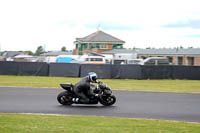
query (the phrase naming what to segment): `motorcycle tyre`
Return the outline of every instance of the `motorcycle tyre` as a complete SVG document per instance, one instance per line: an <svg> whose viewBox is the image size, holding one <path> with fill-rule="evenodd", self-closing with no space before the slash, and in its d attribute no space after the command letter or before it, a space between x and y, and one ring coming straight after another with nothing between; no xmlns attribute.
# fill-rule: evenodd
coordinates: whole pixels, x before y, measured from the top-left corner
<svg viewBox="0 0 200 133"><path fill-rule="evenodd" d="M100 96L99 101L102 105L106 106L110 106L114 104L116 101L116 97L113 95L111 95L106 98L112 98L113 99L112 102L108 102L102 98L104 97L102 96Z"/></svg>
<svg viewBox="0 0 200 133"><path fill-rule="evenodd" d="M60 104L65 105L71 105L73 103L72 100L66 101L64 102L60 99L64 96L69 99L73 99L72 98L67 91L65 91L60 93L59 93L57 97L57 100Z"/></svg>

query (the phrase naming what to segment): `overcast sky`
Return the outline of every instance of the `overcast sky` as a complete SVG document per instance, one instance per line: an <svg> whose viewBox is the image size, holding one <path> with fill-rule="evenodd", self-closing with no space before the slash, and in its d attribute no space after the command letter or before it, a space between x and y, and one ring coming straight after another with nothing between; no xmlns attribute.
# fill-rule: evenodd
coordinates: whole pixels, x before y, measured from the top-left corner
<svg viewBox="0 0 200 133"><path fill-rule="evenodd" d="M11 50L30 50L34 52L39 45L44 46L45 50L49 51L52 50L60 50L63 45L69 50L73 49L75 38L84 37L96 31L99 24L103 31L116 37L126 42L124 46L126 48L134 48L132 47L141 48L151 47L158 48L172 48L181 46L186 48L189 47L196 47L200 48L200 0L0 0L0 51Z"/></svg>

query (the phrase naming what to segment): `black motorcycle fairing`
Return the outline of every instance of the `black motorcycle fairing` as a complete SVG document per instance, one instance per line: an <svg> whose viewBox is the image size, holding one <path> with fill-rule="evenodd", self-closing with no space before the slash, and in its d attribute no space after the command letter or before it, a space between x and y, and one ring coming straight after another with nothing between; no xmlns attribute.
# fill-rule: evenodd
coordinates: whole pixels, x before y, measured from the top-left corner
<svg viewBox="0 0 200 133"><path fill-rule="evenodd" d="M104 95L111 95L112 93L111 89L106 85L102 83L98 86L101 88L101 89Z"/></svg>
<svg viewBox="0 0 200 133"><path fill-rule="evenodd" d="M108 89L105 89L104 92L105 95L111 95L112 93L112 91Z"/></svg>
<svg viewBox="0 0 200 133"><path fill-rule="evenodd" d="M90 98L89 104L98 104L98 99L96 98Z"/></svg>

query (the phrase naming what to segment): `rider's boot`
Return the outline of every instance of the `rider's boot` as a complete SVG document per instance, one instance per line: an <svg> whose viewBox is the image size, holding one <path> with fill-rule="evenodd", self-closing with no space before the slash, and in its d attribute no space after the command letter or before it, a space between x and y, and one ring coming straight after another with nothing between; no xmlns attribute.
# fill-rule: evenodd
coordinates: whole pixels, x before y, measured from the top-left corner
<svg viewBox="0 0 200 133"><path fill-rule="evenodd" d="M74 98L71 100L75 103L78 103L79 102L79 98Z"/></svg>

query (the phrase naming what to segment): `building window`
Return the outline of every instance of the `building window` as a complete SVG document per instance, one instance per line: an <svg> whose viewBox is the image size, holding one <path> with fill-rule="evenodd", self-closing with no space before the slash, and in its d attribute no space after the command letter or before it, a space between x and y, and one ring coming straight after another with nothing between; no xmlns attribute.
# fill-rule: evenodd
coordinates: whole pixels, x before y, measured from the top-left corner
<svg viewBox="0 0 200 133"><path fill-rule="evenodd" d="M83 43L82 45L83 49L88 49L88 45L89 46L87 43Z"/></svg>
<svg viewBox="0 0 200 133"><path fill-rule="evenodd" d="M100 44L100 49L107 49L108 47L108 45L106 44Z"/></svg>
<svg viewBox="0 0 200 133"><path fill-rule="evenodd" d="M80 51L79 49L78 53L79 55L83 55L83 51Z"/></svg>
<svg viewBox="0 0 200 133"><path fill-rule="evenodd" d="M122 45L120 44L113 44L113 49L121 49L122 47Z"/></svg>
<svg viewBox="0 0 200 133"><path fill-rule="evenodd" d="M188 62L188 66L189 65L193 66L194 64L194 57L187 57Z"/></svg>
<svg viewBox="0 0 200 133"><path fill-rule="evenodd" d="M183 65L183 57L178 57L178 65Z"/></svg>
<svg viewBox="0 0 200 133"><path fill-rule="evenodd" d="M173 58L168 56L169 57L167 57L170 63L173 63Z"/></svg>
<svg viewBox="0 0 200 133"><path fill-rule="evenodd" d="M93 43L92 46L92 48L99 48L100 47L99 44Z"/></svg>
<svg viewBox="0 0 200 133"><path fill-rule="evenodd" d="M92 48L101 49L107 49L108 47L108 45L107 44L103 44L93 43L92 46Z"/></svg>
<svg viewBox="0 0 200 133"><path fill-rule="evenodd" d="M78 43L78 49L82 49L82 47L81 43Z"/></svg>

